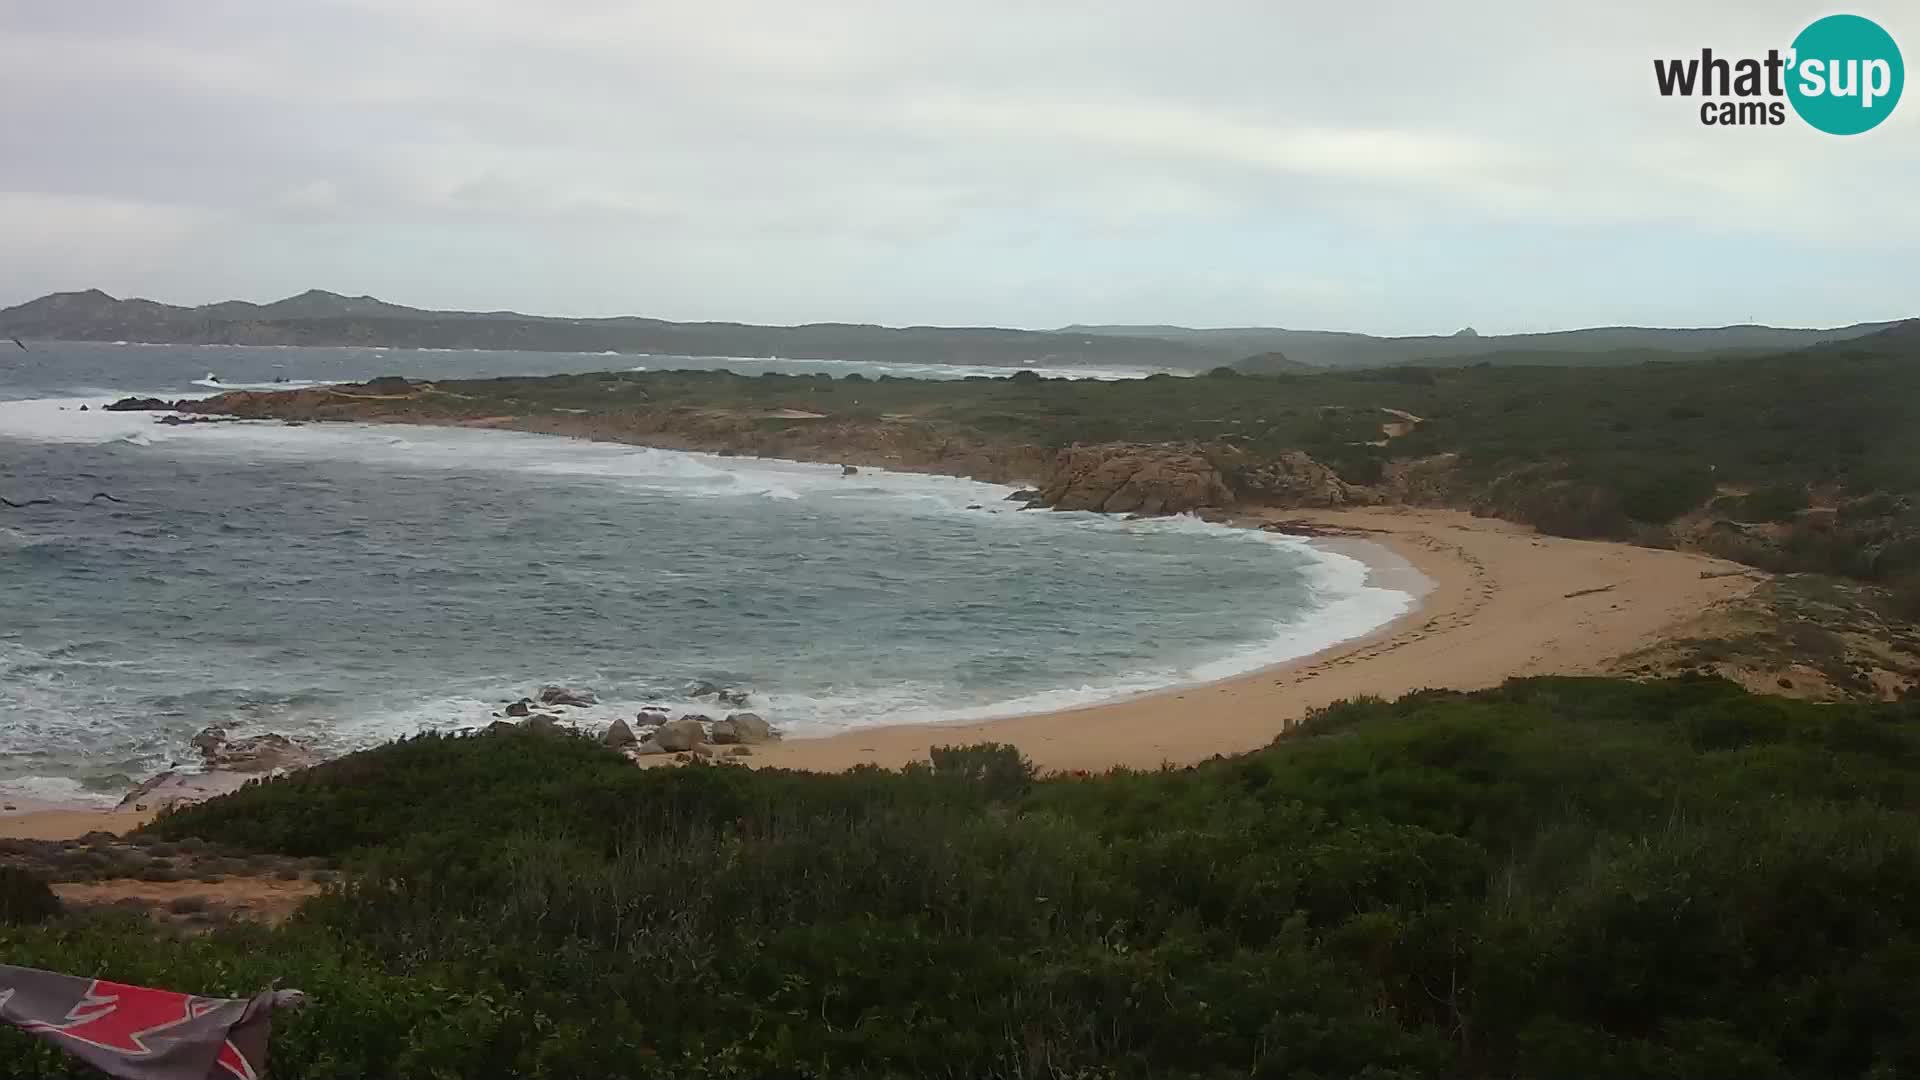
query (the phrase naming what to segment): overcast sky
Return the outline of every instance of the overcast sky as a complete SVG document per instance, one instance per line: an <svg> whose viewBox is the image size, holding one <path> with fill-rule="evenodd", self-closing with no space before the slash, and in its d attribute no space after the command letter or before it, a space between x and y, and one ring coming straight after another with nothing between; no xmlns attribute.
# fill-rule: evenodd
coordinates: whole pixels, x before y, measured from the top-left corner
<svg viewBox="0 0 1920 1080"><path fill-rule="evenodd" d="M1771 0L1685 5L1649 0L1597 4L988 0L954 2L485 0L0 0L0 305L85 286L179 303L275 298L312 287L424 306L789 323L824 320L1045 327L1084 321L1276 326L1396 333L1535 330L1612 323L1831 325L1920 314L1920 98L1867 135L1838 139L1805 127L1703 128L1694 103L1656 95L1651 59L1692 53L1764 54L1831 9ZM1847 9L1877 19L1920 60L1920 8L1877 2Z"/></svg>

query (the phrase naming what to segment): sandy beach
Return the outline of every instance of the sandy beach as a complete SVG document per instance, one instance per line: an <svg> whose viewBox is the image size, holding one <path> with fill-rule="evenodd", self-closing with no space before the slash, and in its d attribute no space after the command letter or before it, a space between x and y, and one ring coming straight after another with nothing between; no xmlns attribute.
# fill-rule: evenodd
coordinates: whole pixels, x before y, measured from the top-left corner
<svg viewBox="0 0 1920 1080"><path fill-rule="evenodd" d="M1710 607L1747 595L1765 575L1729 561L1624 544L1546 537L1525 526L1449 510L1374 508L1336 511L1275 511L1241 520L1284 522L1362 537L1401 556L1433 583L1417 609L1373 634L1313 655L1219 682L1063 711L970 723L885 727L755 749L754 764L829 771L867 762L891 768L926 758L929 747L990 741L1015 744L1044 770L1154 768L1256 749L1316 707L1360 695L1392 697L1423 688L1476 689L1516 676L1597 673L1613 659L1653 643ZM1362 548L1339 548L1364 557Z"/></svg>
<svg viewBox="0 0 1920 1080"><path fill-rule="evenodd" d="M1378 565L1380 584L1403 588L1382 548L1410 564L1431 586L1413 611L1372 634L1303 658L1218 682L1067 710L976 722L881 727L757 747L749 764L830 772L865 763L891 768L927 758L930 747L992 741L1016 745L1045 771L1175 766L1261 747L1313 708L1356 695L1394 696L1424 688L1472 689L1493 686L1511 676L1598 673L1613 659L1660 640L1706 610L1749 593L1764 576L1738 564L1686 553L1538 535L1527 526L1445 510L1373 508L1335 511L1274 511L1237 518L1242 525L1276 523L1337 537L1317 542ZM16 811L0 815L0 836L48 839L135 828L148 813L36 807L16 802Z"/></svg>

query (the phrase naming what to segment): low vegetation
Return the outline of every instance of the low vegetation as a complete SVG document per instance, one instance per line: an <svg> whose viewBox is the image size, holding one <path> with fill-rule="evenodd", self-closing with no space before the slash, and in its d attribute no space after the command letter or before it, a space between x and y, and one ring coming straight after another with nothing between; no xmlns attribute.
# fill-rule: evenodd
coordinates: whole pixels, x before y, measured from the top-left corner
<svg viewBox="0 0 1920 1080"><path fill-rule="evenodd" d="M1009 746L944 750L918 769L813 775L706 766L640 771L582 739L526 733L412 738L163 817L151 831L297 857L338 858L350 873L281 928L232 926L182 940L128 918L66 916L0 928L0 955L24 963L208 993L246 994L276 979L314 994L319 1004L276 1025L274 1075L285 1078L674 1076L1227 1077L1895 1077L1920 1066L1920 703L1817 705L1749 694L1719 679L1625 680L1548 678L1472 694L1437 692L1335 705L1262 752L1172 771L1037 777ZM5 1075L39 1079L83 1074L22 1036L0 1031Z"/></svg>
<svg viewBox="0 0 1920 1080"><path fill-rule="evenodd" d="M866 448L885 461L1014 481L1072 443L1163 443L1195 447L1240 491L1260 490L1250 479L1287 451L1303 450L1378 500L1458 507L1532 524L1550 533L1694 548L1775 571L1813 571L1889 583L1920 572L1920 333L1907 325L1867 337L1781 355L1600 366L1403 367L1338 373L1246 375L1226 367L1191 379L1163 376L1120 382L1049 380L1032 374L950 381L705 372L638 372L441 382L430 393L337 400L338 415L445 419L502 416L550 420L567 430L733 452L825 458Z"/></svg>

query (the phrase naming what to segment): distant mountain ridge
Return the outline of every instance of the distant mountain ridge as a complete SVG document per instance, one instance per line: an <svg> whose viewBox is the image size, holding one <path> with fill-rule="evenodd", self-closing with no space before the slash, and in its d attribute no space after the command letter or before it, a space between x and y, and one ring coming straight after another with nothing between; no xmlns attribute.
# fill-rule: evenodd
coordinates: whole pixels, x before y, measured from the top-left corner
<svg viewBox="0 0 1920 1080"><path fill-rule="evenodd" d="M1374 367L1487 359L1495 362L1601 364L1680 358L1677 354L1735 351L1777 351L1854 338L1896 325L1888 321L1828 329L1786 329L1754 325L1696 329L1606 327L1532 334L1485 336L1467 329L1450 336L1378 337L1359 333L1259 327L1200 329L1171 326L1074 325L1048 331L979 327L900 327L839 323L772 326L722 322L678 322L634 316L575 318L529 315L510 311L476 312L428 310L315 289L265 305L235 300L190 307L134 298L125 300L93 289L52 294L0 311L0 335L25 339L260 345L369 346L710 356L761 356L948 364L1159 367L1197 371L1241 362L1250 370Z"/></svg>
<svg viewBox="0 0 1920 1080"><path fill-rule="evenodd" d="M736 356L1018 366L1023 365L1206 368L1231 358L1207 346L1112 335L1067 335L1054 332L976 327L893 327L830 323L782 327L732 323L682 323L641 317L569 318L502 312L431 311L393 304L369 296L351 297L315 289L267 305L234 300L188 308L141 299L119 299L96 289L47 295L0 312L0 334L24 339L256 345L367 346L706 356Z"/></svg>
<svg viewBox="0 0 1920 1080"><path fill-rule="evenodd" d="M1732 351L1782 351L1861 337L1899 324L1900 319L1825 329L1780 328L1751 324L1709 328L1602 327L1512 335L1481 335L1469 328L1448 336L1378 337L1359 333L1259 327L1204 329L1149 325L1069 325L1059 332L1067 334L1161 339L1170 343L1211 348L1240 357L1278 353L1295 363L1324 368L1380 367L1423 362L1445 363L1463 358L1485 359L1498 362L1502 353L1525 353L1533 363L1544 353L1698 353ZM1569 356L1561 362L1579 363Z"/></svg>

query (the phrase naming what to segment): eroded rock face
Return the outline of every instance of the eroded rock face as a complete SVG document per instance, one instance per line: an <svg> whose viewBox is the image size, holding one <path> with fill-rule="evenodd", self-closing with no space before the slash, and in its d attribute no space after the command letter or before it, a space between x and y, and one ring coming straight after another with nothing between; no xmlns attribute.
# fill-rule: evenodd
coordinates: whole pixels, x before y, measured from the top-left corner
<svg viewBox="0 0 1920 1080"><path fill-rule="evenodd" d="M1187 448L1138 444L1105 444L1094 446L1074 446L1058 453L1050 480L1040 489L1040 500L1058 510L1090 510L1111 513L1172 514L1231 503L1235 497L1217 468L1203 453Z"/></svg>
<svg viewBox="0 0 1920 1080"><path fill-rule="evenodd" d="M230 771L252 773L305 768L319 762L319 755L283 735L270 733L236 739L230 738L225 728L212 725L193 736L190 743L201 755L207 770Z"/></svg>
<svg viewBox="0 0 1920 1080"><path fill-rule="evenodd" d="M282 735L272 733L227 741L206 757L208 767L214 769L253 772L305 768L319 762L319 756Z"/></svg>
<svg viewBox="0 0 1920 1080"><path fill-rule="evenodd" d="M1232 465L1236 486L1244 500L1278 506L1322 508L1371 503L1375 500L1371 490L1346 483L1334 470L1301 451L1286 451L1273 458Z"/></svg>

